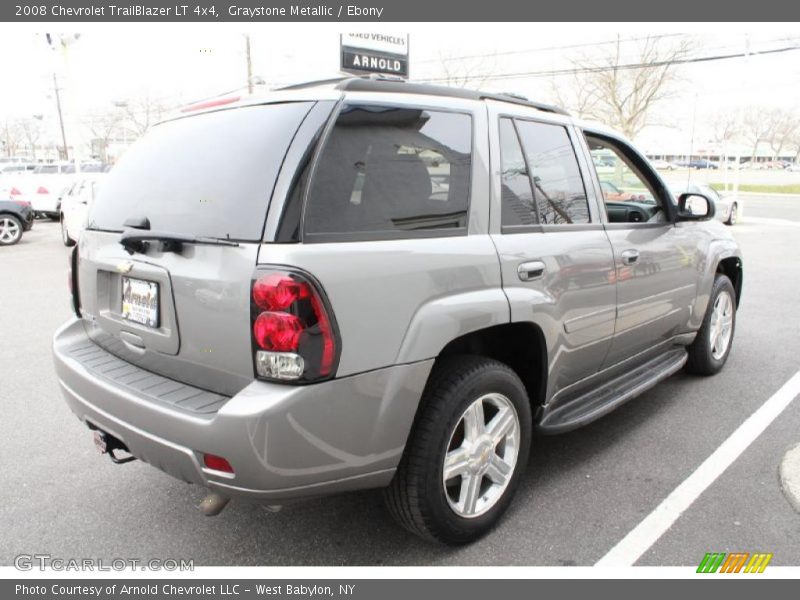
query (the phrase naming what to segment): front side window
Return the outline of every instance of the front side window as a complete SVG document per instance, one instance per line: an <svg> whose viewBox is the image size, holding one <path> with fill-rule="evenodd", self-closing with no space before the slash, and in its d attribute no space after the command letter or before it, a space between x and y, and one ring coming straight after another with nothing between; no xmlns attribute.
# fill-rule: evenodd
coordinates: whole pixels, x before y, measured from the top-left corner
<svg viewBox="0 0 800 600"><path fill-rule="evenodd" d="M599 136L586 135L587 142L603 195L604 205L609 222L641 223L665 220L666 216L652 184L642 171L617 143Z"/></svg>
<svg viewBox="0 0 800 600"><path fill-rule="evenodd" d="M466 232L471 164L471 119L469 115L407 107L363 105L350 105L343 108L324 146L309 189L304 218L304 232L311 240L315 236L346 235L351 239L399 238Z"/></svg>
<svg viewBox="0 0 800 600"><path fill-rule="evenodd" d="M525 155L533 187L541 224L578 224L590 222L589 208L584 184L574 149L565 126L520 120L516 120L517 127Z"/></svg>

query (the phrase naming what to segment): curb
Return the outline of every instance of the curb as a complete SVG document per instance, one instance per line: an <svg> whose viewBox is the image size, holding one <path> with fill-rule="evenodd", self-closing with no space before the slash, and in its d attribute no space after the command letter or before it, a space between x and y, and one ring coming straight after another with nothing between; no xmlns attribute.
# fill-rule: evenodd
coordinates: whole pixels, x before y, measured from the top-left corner
<svg viewBox="0 0 800 600"><path fill-rule="evenodd" d="M800 443L789 450L784 456L780 465L780 479L782 490L787 499L796 511L800 512Z"/></svg>

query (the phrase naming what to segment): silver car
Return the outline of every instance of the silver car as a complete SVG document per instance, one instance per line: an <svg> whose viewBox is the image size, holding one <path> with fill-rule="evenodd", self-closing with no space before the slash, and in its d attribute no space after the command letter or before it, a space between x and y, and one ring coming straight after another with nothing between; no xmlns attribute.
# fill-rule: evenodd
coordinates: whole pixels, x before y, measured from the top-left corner
<svg viewBox="0 0 800 600"><path fill-rule="evenodd" d="M673 188L673 193L676 200L682 193L700 194L709 198L715 203L715 218L727 225L733 226L738 222L744 209L742 198L736 195L728 194L722 194L710 186L705 184L700 184L690 183L690 184Z"/></svg>
<svg viewBox="0 0 800 600"><path fill-rule="evenodd" d="M532 435L562 433L594 421L682 368L707 376L721 370L731 351L743 277L738 244L714 217L714 202L703 194L683 194L674 206L666 185L644 157L614 131L578 121L560 109L509 96L375 79L347 78L340 81L296 86L253 100L213 103L158 124L133 146L104 181L70 261L74 317L55 334L53 346L58 379L69 407L92 431L98 449L120 463L138 458L182 480L210 488L202 512L216 515L232 497L274 505L306 497L367 488L384 488L387 507L402 525L421 536L451 544L467 543L488 531L506 510L527 466ZM608 178L628 199L605 199L592 156L614 156L619 165Z"/></svg>

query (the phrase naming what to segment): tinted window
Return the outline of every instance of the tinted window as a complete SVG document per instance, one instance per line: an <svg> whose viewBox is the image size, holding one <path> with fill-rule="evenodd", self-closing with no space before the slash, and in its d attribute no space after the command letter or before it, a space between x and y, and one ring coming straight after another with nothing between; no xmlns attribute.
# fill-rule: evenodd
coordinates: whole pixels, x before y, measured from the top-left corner
<svg viewBox="0 0 800 600"><path fill-rule="evenodd" d="M144 216L150 219L152 229L203 236L244 240L257 240L261 238L267 207L277 174L291 139L312 104L304 102L245 107L202 114L167 122L152 128L126 152L105 181L90 216L90 228L121 231L123 222L130 217Z"/></svg>
<svg viewBox="0 0 800 600"><path fill-rule="evenodd" d="M524 158L512 120L504 117L500 122L501 170L501 217L503 226L528 225L537 223L538 219L533 199L533 193Z"/></svg>
<svg viewBox="0 0 800 600"><path fill-rule="evenodd" d="M585 223L590 221L586 193L575 153L567 131L564 126L525 121L516 121L522 144L531 173L541 224L562 224Z"/></svg>
<svg viewBox="0 0 800 600"><path fill-rule="evenodd" d="M409 108L381 106L346 106L340 114L323 150L311 183L305 211L305 233L312 235L369 233L387 237L414 237L413 232L466 230L471 160L471 118L467 115Z"/></svg>

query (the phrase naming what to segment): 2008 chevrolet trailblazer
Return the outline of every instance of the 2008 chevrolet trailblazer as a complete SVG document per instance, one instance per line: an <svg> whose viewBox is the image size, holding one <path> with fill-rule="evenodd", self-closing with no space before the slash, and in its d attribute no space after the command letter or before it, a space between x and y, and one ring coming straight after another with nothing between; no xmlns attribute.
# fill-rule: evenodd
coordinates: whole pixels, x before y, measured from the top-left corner
<svg viewBox="0 0 800 600"><path fill-rule="evenodd" d="M719 372L730 353L742 283L742 264L738 246L723 225L713 219L714 202L699 193L674 198L644 157L611 130L577 121L559 109L518 98L371 78L348 78L284 89L262 98L201 106L156 126L125 155L103 186L71 261L74 317L54 335L56 371L69 406L95 433L96 443L116 460L137 457L181 479L211 488L206 512L218 512L229 497L248 497L271 505L306 496L383 486L389 510L410 531L449 543L466 543L487 531L507 508L527 464L532 432L559 433L589 423L684 367L700 375ZM603 196L604 181L625 192L624 201Z"/></svg>

